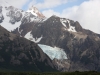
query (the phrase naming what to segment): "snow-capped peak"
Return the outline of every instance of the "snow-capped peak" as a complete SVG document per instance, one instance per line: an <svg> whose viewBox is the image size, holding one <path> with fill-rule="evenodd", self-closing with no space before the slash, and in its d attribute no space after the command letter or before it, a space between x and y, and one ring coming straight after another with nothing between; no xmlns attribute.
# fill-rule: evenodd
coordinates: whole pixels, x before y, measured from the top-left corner
<svg viewBox="0 0 100 75"><path fill-rule="evenodd" d="M35 7L34 6L30 7L27 11L28 12L30 12L37 17L41 18L45 18L45 16Z"/></svg>
<svg viewBox="0 0 100 75"><path fill-rule="evenodd" d="M21 9L15 7L8 2L9 1L0 0L0 25L7 29L8 31L12 31L16 29L17 28L19 28L21 24L29 23L34 21L35 22L43 22L45 18L43 14L39 12L39 11L36 7L32 6L28 11L25 11Z"/></svg>
<svg viewBox="0 0 100 75"><path fill-rule="evenodd" d="M33 6L30 8L28 8L30 9L25 12L31 12L33 15L38 16L36 13L39 12L37 8Z"/></svg>
<svg viewBox="0 0 100 75"><path fill-rule="evenodd" d="M38 9L36 7L32 6L30 9L31 11L32 9L34 13L40 13Z"/></svg>

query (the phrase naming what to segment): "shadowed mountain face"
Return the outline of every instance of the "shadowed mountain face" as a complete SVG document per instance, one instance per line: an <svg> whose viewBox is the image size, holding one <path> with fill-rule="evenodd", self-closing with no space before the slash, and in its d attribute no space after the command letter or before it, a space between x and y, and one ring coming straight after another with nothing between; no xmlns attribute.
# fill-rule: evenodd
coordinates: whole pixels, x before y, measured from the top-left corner
<svg viewBox="0 0 100 75"><path fill-rule="evenodd" d="M31 71L40 72L44 72L57 71L56 69L55 71L55 67L54 64L48 56L42 51L38 45L33 42L30 41L24 38L18 36L7 31L7 30L0 26L0 68L13 70L16 71Z"/></svg>
<svg viewBox="0 0 100 75"><path fill-rule="evenodd" d="M20 30L19 32L17 28L15 31L12 32L26 38L39 44L45 45L53 47L57 47L63 49L63 50L66 54L67 59L58 59L54 58L53 61L53 62L57 63L55 64L57 69L61 71L86 71L93 70L100 71L100 35L92 32L92 31L84 29L81 26L77 21L75 22L72 20L67 19L65 18L61 18L54 15L52 16L43 22L41 23L32 22L30 23L20 25ZM44 52L48 54L49 57L52 54L48 53L51 50L47 49L49 51ZM21 29L22 31L20 34ZM41 48L43 47L41 46L40 46Z"/></svg>

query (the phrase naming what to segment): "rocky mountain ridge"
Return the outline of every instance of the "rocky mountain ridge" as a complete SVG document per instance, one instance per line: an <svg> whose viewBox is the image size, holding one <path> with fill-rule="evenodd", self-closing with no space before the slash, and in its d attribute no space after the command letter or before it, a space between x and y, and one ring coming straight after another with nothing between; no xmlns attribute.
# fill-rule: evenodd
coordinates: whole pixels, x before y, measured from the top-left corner
<svg viewBox="0 0 100 75"><path fill-rule="evenodd" d="M100 35L93 32L89 30L83 29L79 23L79 22L71 20L65 18L61 18L54 15L52 16L43 22L41 23L36 23L32 22L27 24L24 24L20 26L20 30L23 30L21 34L18 31L18 29L12 32L14 33L21 36L26 38L37 43L38 44L45 45L45 49L48 46L55 47L63 49L66 55L67 59L63 59L62 57L62 60L57 59L57 57L56 56L53 60L56 64L57 69L61 71L77 71L75 70L81 71L85 71L94 70L99 71L99 67L98 65L98 69L94 67L98 64L99 66L99 52L97 51L100 51L99 46L100 39ZM49 57L51 54L47 52L50 51L52 50L48 49L47 49L48 51L44 51ZM31 27L28 31L27 29L29 25L32 25L32 29ZM44 48L40 46L43 50ZM58 53L57 51L56 53ZM54 51L53 52L54 54Z"/></svg>
<svg viewBox="0 0 100 75"><path fill-rule="evenodd" d="M46 17L40 12L39 11L37 8L32 6L29 10L25 11L17 8L10 5L4 1L0 3L0 22L1 26L2 26L7 29L7 30L12 31L18 27L22 24L24 24L29 23L34 21L35 22L43 22L41 21L45 20Z"/></svg>

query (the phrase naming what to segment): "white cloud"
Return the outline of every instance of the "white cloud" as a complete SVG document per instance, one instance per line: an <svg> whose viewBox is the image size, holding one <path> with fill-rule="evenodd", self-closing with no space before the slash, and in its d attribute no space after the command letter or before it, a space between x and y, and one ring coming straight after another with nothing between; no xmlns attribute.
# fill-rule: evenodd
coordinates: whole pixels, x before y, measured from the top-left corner
<svg viewBox="0 0 100 75"><path fill-rule="evenodd" d="M35 1L37 0L30 2L30 3L29 7L30 6L34 5L35 6L39 9L43 9L56 7L63 4L67 3L68 1L72 1L70 0L45 0L42 2L41 3L37 2Z"/></svg>
<svg viewBox="0 0 100 75"><path fill-rule="evenodd" d="M73 8L66 9L63 11L61 16L65 17L66 16L68 18L79 21L82 26L87 29L89 29L97 33L100 33L100 8L99 10L100 4L100 0L88 0L90 1L86 1L81 4L82 5L71 7Z"/></svg>
<svg viewBox="0 0 100 75"><path fill-rule="evenodd" d="M34 5L38 3L37 2L36 0L34 0L30 1L30 3L28 4L28 8L29 8ZM35 7L36 7L36 6L35 5Z"/></svg>
<svg viewBox="0 0 100 75"><path fill-rule="evenodd" d="M100 0L88 0L90 1L86 1L84 2L78 6L74 6L63 10L62 13L56 12L52 10L49 10L43 11L43 14L47 16L48 17L54 14L56 15L57 14L59 16L71 19L75 21L79 21L79 22L82 26L83 28L92 30L93 31L97 33L100 33L100 8L99 10L100 4Z"/></svg>
<svg viewBox="0 0 100 75"><path fill-rule="evenodd" d="M9 5L16 7L21 9L22 8L24 4L27 4L25 3L29 0L0 0L0 4L3 3L3 4L6 3Z"/></svg>
<svg viewBox="0 0 100 75"><path fill-rule="evenodd" d="M46 17L49 17L53 15L60 16L60 13L58 12L53 11L55 10L48 9L50 10L46 10L42 12Z"/></svg>

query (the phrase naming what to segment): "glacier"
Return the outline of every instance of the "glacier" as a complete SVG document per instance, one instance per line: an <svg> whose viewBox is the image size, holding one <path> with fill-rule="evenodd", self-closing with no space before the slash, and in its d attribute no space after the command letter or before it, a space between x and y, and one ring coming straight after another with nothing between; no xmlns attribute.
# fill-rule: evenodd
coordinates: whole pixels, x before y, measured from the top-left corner
<svg viewBox="0 0 100 75"><path fill-rule="evenodd" d="M38 44L38 45L43 51L45 53L49 56L52 61L54 58L55 58L59 60L67 59L67 56L63 49L62 48L47 46L49 45Z"/></svg>

